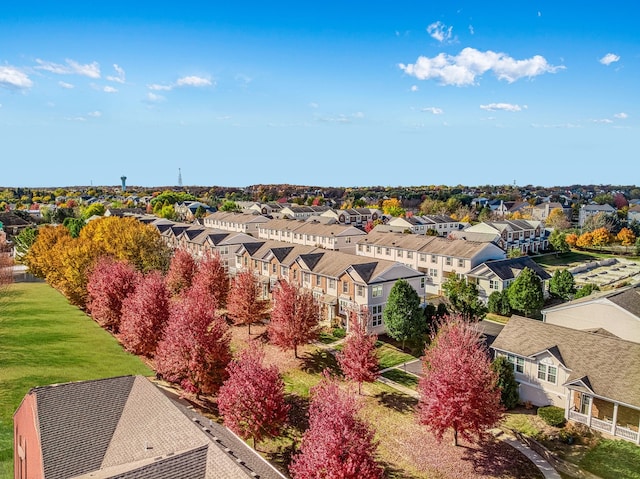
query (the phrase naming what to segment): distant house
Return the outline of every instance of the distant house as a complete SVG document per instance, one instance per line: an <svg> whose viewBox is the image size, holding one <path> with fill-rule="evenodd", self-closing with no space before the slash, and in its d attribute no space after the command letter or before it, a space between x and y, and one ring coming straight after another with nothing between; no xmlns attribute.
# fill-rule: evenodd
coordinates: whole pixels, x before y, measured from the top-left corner
<svg viewBox="0 0 640 479"><path fill-rule="evenodd" d="M630 222L635 221L640 222L640 205L636 204L637 205L630 205L627 215L627 221Z"/></svg>
<svg viewBox="0 0 640 479"><path fill-rule="evenodd" d="M205 217L204 222L204 226L234 232L240 232L257 236L258 229L260 225L269 221L270 219L257 213L255 214L226 212L218 211Z"/></svg>
<svg viewBox="0 0 640 479"><path fill-rule="evenodd" d="M465 274L469 281L476 284L479 298L486 303L491 293L495 291L502 292L517 278L524 268L528 268L534 272L542 282L544 296L548 295L548 281L552 278L549 274L533 260L526 256L522 257L488 261L477 266Z"/></svg>
<svg viewBox="0 0 640 479"><path fill-rule="evenodd" d="M603 330L622 339L640 343L640 284L627 288L599 293L542 310L543 320L547 323L585 331L594 331Z"/></svg>
<svg viewBox="0 0 640 479"><path fill-rule="evenodd" d="M496 243L506 252L515 249L519 250L524 254L533 253L537 253L548 248L548 240L546 232L541 222L532 220L500 220L498 221L488 221L479 223L462 230L466 232L491 234L499 236ZM458 236L463 233L455 233Z"/></svg>
<svg viewBox="0 0 640 479"><path fill-rule="evenodd" d="M600 213L609 214L616 214L616 209L611 206L607 204L602 205L592 204L584 205L580 208L579 212L578 223L580 227L583 227L585 222L588 218Z"/></svg>
<svg viewBox="0 0 640 479"><path fill-rule="evenodd" d="M19 216L12 212L0 212L0 222L4 231L7 235L9 237L17 236L22 230L32 225L31 223L25 220Z"/></svg>
<svg viewBox="0 0 640 479"><path fill-rule="evenodd" d="M568 220L572 219L571 218L571 208L564 208L562 204L555 202L550 202L546 203L543 203L536 205L531 208L531 215L534 220L546 221L550 214L554 209L560 209L564 213Z"/></svg>
<svg viewBox="0 0 640 479"><path fill-rule="evenodd" d="M67 478L162 478L245 479L252 477L283 479L281 474L226 428L198 414L186 403L170 392L162 390L142 376L125 376L32 388L24 398L14 415L14 466L16 478L52 479Z"/></svg>
<svg viewBox="0 0 640 479"><path fill-rule="evenodd" d="M576 330L513 315L491 345L496 356L504 356L513 366L516 379L519 384L520 400L538 406L554 405L563 408L567 419L584 424L593 429L640 445L640 366L640 344L597 333Z"/></svg>

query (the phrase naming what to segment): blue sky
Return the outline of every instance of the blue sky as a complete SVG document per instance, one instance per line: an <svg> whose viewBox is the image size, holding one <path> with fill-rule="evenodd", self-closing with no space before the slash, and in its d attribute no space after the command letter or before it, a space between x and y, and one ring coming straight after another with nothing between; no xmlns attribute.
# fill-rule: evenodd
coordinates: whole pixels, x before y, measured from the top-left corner
<svg viewBox="0 0 640 479"><path fill-rule="evenodd" d="M177 185L179 167L185 185L243 186L261 183L286 183L324 186L502 184L566 185L575 183L637 184L640 116L640 4L626 0L587 4L575 1L445 2L420 1L226 2L114 2L13 2L2 7L0 26L0 186L118 185L124 173L130 185L155 186Z"/></svg>

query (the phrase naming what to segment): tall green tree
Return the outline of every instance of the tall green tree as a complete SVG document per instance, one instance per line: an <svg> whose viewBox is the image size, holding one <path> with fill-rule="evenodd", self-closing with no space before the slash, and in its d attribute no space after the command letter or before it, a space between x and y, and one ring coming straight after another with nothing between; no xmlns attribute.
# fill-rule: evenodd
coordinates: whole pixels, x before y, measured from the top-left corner
<svg viewBox="0 0 640 479"><path fill-rule="evenodd" d="M521 312L527 317L531 317L539 312L544 303L542 283L539 277L529 268L525 267L515 280L509 287L508 291L509 303L512 309Z"/></svg>
<svg viewBox="0 0 640 479"><path fill-rule="evenodd" d="M38 229L34 227L27 227L20 232L14 239L15 249L15 255L16 261L22 263L29 249L36 239L38 234Z"/></svg>
<svg viewBox="0 0 640 479"><path fill-rule="evenodd" d="M504 316L511 316L511 308L509 302L507 290L503 291L495 291L490 294L488 301L487 308L490 313L498 314Z"/></svg>
<svg viewBox="0 0 640 479"><path fill-rule="evenodd" d="M498 376L496 385L501 389L501 402L506 409L513 409L518 405L519 401L518 383L515 378L513 365L507 361L506 357L500 356L495 359L491 365L491 369L496 372Z"/></svg>
<svg viewBox="0 0 640 479"><path fill-rule="evenodd" d="M402 346L404 350L405 340L419 340L426 331L426 322L422 311L420 307L420 299L417 292L406 280L400 279L395 283L390 292L387 303L383 311L383 319L387 329L388 334L393 338L402 342Z"/></svg>
<svg viewBox="0 0 640 479"><path fill-rule="evenodd" d="M573 276L566 268L561 270L556 270L551 279L549 285L550 293L555 297L565 300L569 300L575 292L575 281Z"/></svg>
<svg viewBox="0 0 640 479"><path fill-rule="evenodd" d="M567 241L567 233L564 232L556 228L551 234L549 238L549 241L554 250L559 253L564 253L570 251L570 247Z"/></svg>
<svg viewBox="0 0 640 479"><path fill-rule="evenodd" d="M454 274L451 274L442 285L443 291L450 305L450 309L454 312L458 313L466 320L477 320L481 319L486 315L487 309L479 298L476 284L470 283L463 277L458 277Z"/></svg>

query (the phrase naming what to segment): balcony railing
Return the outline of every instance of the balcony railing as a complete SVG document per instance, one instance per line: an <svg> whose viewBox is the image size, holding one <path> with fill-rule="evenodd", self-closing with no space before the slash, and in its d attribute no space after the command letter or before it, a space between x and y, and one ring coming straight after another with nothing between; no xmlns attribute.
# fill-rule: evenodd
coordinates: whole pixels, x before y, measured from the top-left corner
<svg viewBox="0 0 640 479"><path fill-rule="evenodd" d="M585 424L588 424L588 416L580 413L579 412L570 410L569 413L569 419Z"/></svg>
<svg viewBox="0 0 640 479"><path fill-rule="evenodd" d="M615 435L631 441L636 442L638 441L638 435L639 433L630 429L618 426L617 428L616 426L616 433Z"/></svg>
<svg viewBox="0 0 640 479"><path fill-rule="evenodd" d="M606 421L591 417L591 427L594 429L611 434L613 426L612 422L608 421Z"/></svg>

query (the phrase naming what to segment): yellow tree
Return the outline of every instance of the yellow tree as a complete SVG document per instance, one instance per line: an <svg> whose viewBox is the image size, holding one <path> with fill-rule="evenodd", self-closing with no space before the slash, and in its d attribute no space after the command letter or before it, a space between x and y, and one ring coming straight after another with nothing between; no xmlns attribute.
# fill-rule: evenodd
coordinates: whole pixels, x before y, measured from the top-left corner
<svg viewBox="0 0 640 479"><path fill-rule="evenodd" d="M580 248L587 248L593 245L593 234L590 232L585 232L578 237L576 241L576 246Z"/></svg>
<svg viewBox="0 0 640 479"><path fill-rule="evenodd" d="M573 248L574 246L575 248L578 239L578 235L574 233L570 233L566 235L565 239L568 245Z"/></svg>
<svg viewBox="0 0 640 479"><path fill-rule="evenodd" d="M389 198L391 199L384 200L382 206L383 212L388 215L395 216L404 216L405 212L399 199L395 198Z"/></svg>
<svg viewBox="0 0 640 479"><path fill-rule="evenodd" d="M551 210L546 221L546 225L553 228L562 230L570 227L570 223L567 217L562 208L555 208Z"/></svg>
<svg viewBox="0 0 640 479"><path fill-rule="evenodd" d="M605 246L610 243L611 239L611 234L608 229L603 227L595 230L591 232L592 236L592 245L598 247Z"/></svg>
<svg viewBox="0 0 640 479"><path fill-rule="evenodd" d="M628 228L624 227L620 231L616 237L617 241L619 241L622 246L630 246L636 243L636 237L632 230Z"/></svg>
<svg viewBox="0 0 640 479"><path fill-rule="evenodd" d="M68 229L61 225L57 226L50 226L48 225L41 228L34 242L29 249L25 257L25 263L28 267L30 272L37 277L45 279L52 285L56 282L58 275L62 265L60 251L63 251L73 240Z"/></svg>

